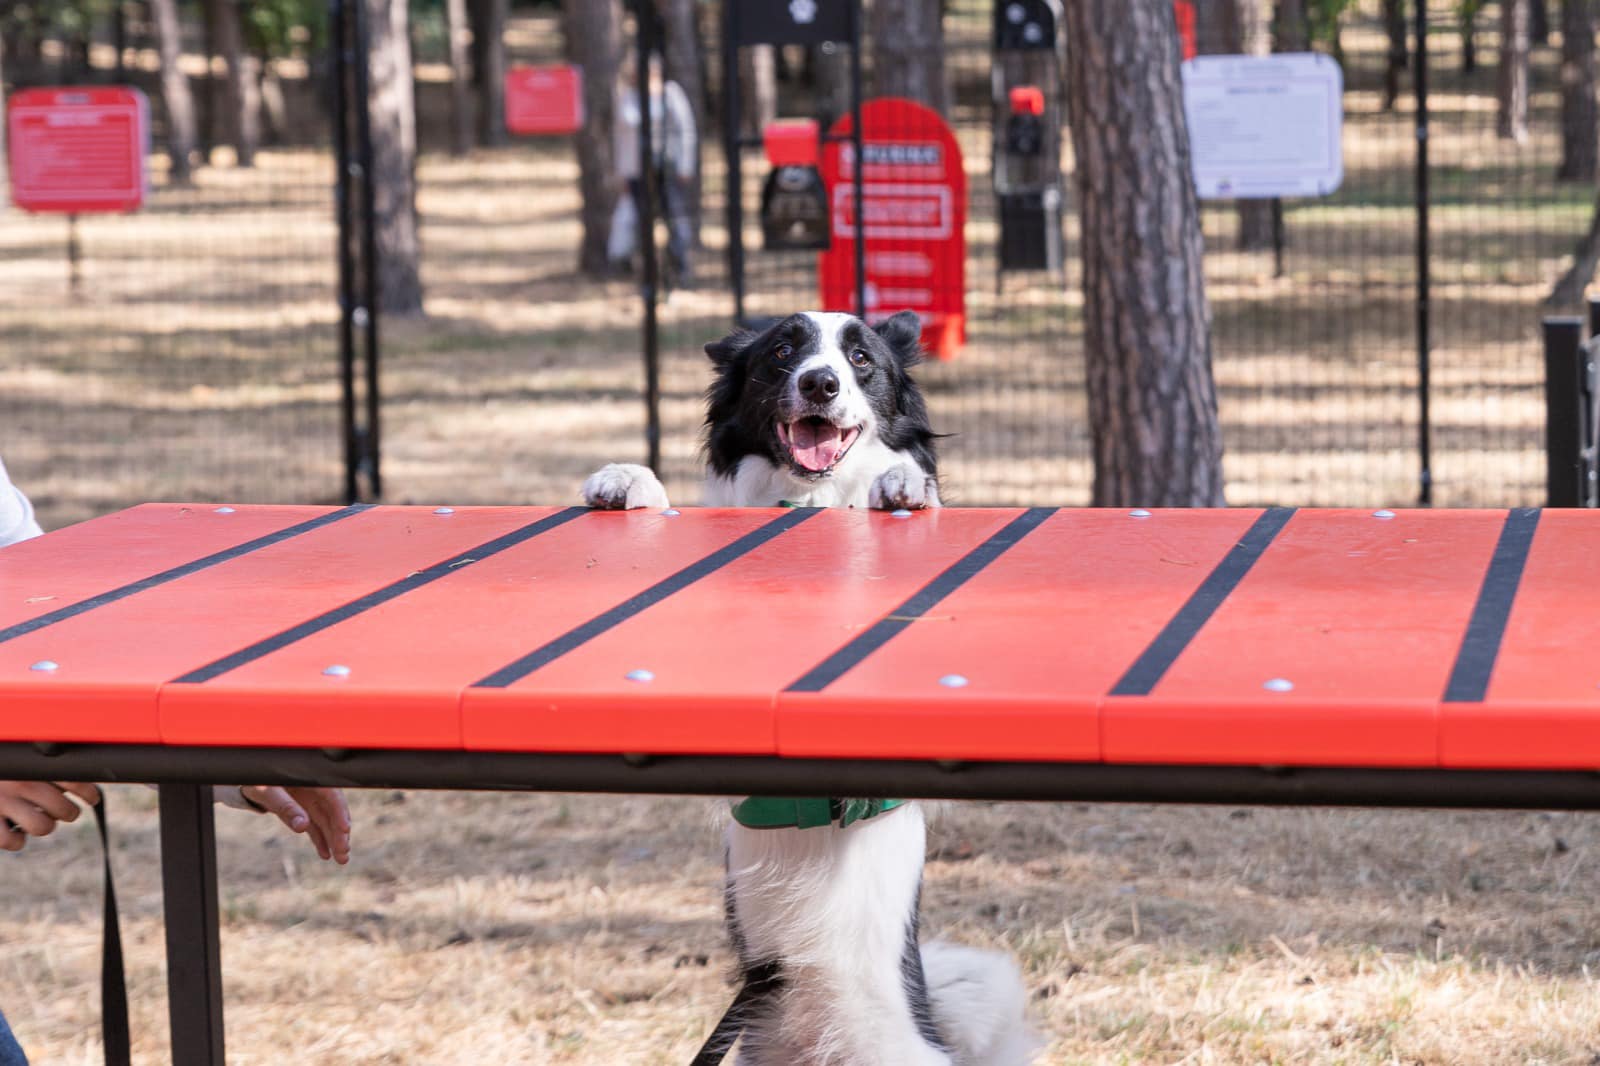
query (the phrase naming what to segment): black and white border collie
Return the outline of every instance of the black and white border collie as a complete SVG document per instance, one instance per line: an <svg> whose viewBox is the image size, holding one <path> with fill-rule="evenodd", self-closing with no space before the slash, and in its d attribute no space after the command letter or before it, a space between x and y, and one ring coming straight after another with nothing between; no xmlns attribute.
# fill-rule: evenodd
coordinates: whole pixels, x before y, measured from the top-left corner
<svg viewBox="0 0 1600 1066"><path fill-rule="evenodd" d="M1008 956L949 944L917 944L918 906L925 850L925 814L917 804L907 804L846 827L753 829L731 822L727 834L727 905L730 930L744 975L778 974L778 991L746 1015L739 1066L1025 1066L1038 1045L1023 1019L1025 994L1017 967ZM917 509L940 506L933 434L922 396L908 372L920 359L918 316L903 311L874 327L846 314L806 312L786 318L762 332L741 331L705 347L717 374L708 394L706 506L824 506ZM664 487L646 467L613 463L589 477L582 491L589 506L610 509L669 506Z"/></svg>

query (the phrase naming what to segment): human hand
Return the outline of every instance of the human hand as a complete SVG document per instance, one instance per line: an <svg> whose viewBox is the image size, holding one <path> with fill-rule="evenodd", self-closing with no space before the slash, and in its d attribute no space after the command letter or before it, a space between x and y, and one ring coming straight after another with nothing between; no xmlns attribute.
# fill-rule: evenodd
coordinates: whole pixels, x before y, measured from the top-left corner
<svg viewBox="0 0 1600 1066"><path fill-rule="evenodd" d="M75 795L92 804L98 802L100 796L95 784L67 782L0 781L0 851L21 851L29 836L42 837L50 834L59 822L73 822L79 817L80 809L68 796Z"/></svg>
<svg viewBox="0 0 1600 1066"><path fill-rule="evenodd" d="M332 788L251 786L241 786L240 792L248 802L278 817L292 832L308 834L320 858L334 861L342 865L349 862L351 822L347 803L341 790Z"/></svg>

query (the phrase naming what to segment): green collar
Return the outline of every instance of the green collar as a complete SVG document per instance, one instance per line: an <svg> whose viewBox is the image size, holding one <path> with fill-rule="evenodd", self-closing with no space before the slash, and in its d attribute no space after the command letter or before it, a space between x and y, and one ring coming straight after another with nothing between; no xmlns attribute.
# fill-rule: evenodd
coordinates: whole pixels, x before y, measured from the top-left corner
<svg viewBox="0 0 1600 1066"><path fill-rule="evenodd" d="M842 828L885 812L903 804L905 800L885 799L864 799L765 797L750 797L733 805L733 816L738 823L748 828L813 828L837 824Z"/></svg>

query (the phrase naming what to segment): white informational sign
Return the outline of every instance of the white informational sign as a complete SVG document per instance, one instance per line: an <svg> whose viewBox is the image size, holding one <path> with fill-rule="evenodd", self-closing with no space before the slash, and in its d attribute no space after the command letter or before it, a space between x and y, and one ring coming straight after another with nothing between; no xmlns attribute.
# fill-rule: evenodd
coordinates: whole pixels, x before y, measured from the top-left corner
<svg viewBox="0 0 1600 1066"><path fill-rule="evenodd" d="M1342 183L1342 71L1330 57L1317 53L1290 53L1265 56L1202 56L1182 63L1185 108L1197 194L1203 199L1237 199L1327 195Z"/></svg>

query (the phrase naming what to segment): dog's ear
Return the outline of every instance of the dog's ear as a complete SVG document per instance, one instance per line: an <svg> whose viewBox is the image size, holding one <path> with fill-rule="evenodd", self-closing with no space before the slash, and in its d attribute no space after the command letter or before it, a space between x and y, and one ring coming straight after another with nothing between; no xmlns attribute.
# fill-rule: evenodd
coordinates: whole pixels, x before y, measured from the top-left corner
<svg viewBox="0 0 1600 1066"><path fill-rule="evenodd" d="M718 370L725 369L731 364L748 348L755 335L747 330L737 330L723 339L706 344L704 351Z"/></svg>
<svg viewBox="0 0 1600 1066"><path fill-rule="evenodd" d="M900 311L872 328L884 339L896 356L902 366L914 366L922 361L920 339L922 328L919 316L911 311Z"/></svg>

